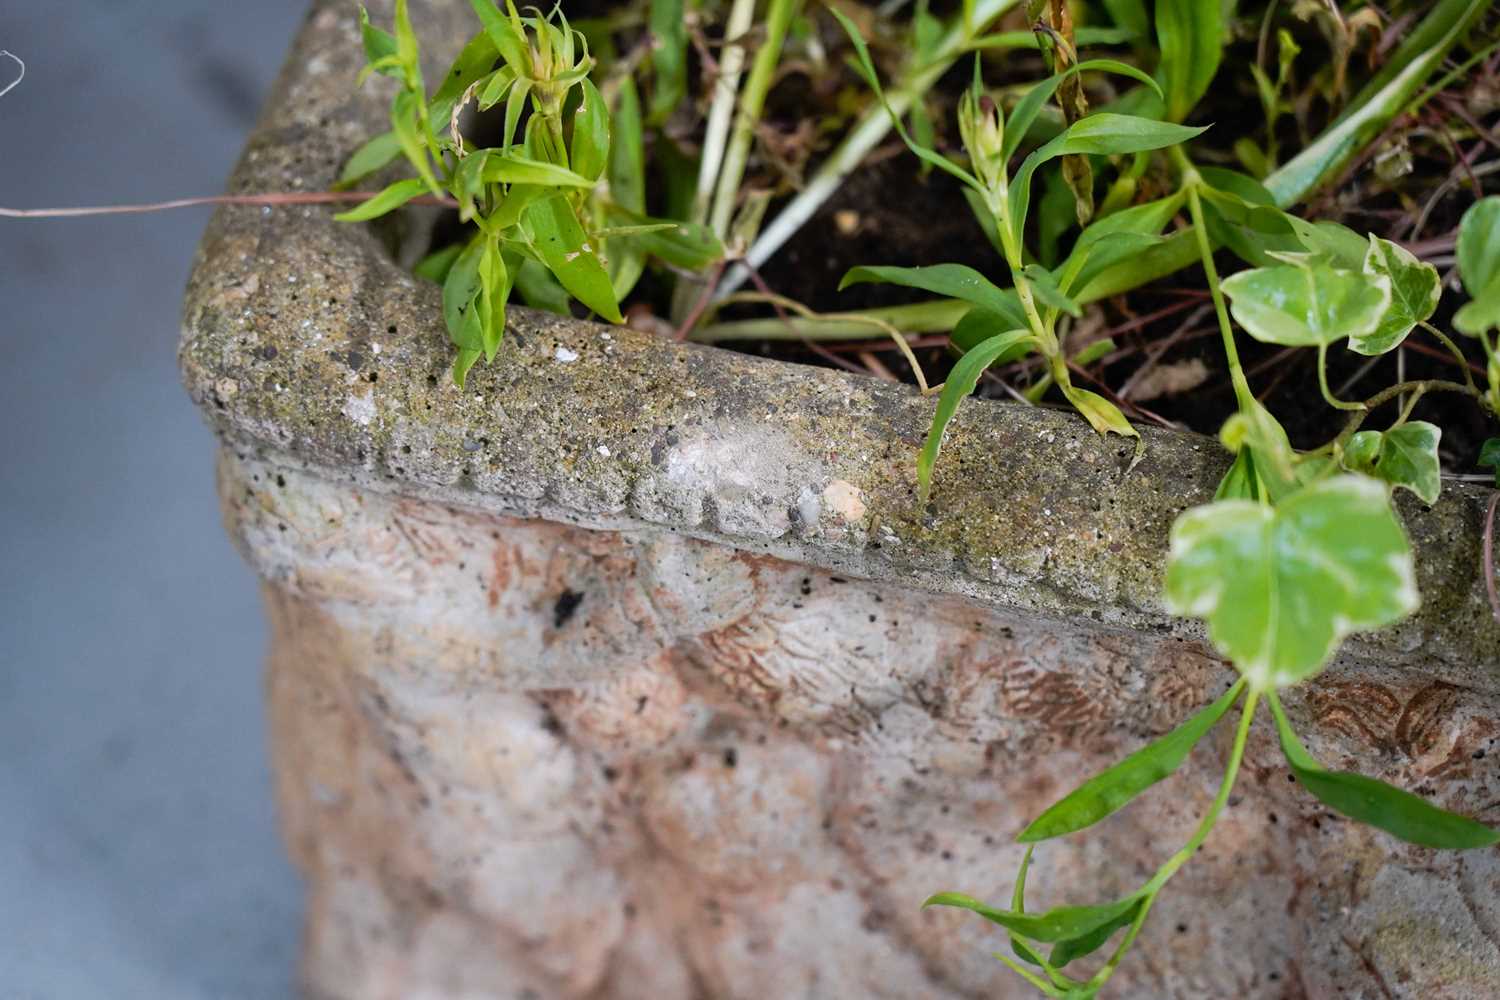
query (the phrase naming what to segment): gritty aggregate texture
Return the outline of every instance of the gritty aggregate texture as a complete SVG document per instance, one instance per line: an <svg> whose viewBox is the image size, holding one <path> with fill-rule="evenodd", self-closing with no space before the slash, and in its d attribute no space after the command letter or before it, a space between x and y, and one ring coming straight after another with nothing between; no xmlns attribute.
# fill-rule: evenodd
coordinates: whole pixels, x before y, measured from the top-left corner
<svg viewBox="0 0 1500 1000"><path fill-rule="evenodd" d="M1211 439L1145 428L1146 458L1127 476L1128 443L1095 435L1071 412L968 400L951 426L928 504L916 503L914 462L935 403L905 386L661 339L646 333L515 309L496 363L476 368L465 392L451 385L437 288L400 270L375 227L336 224L326 207L229 207L218 212L204 240L187 295L181 358L188 389L222 433L385 488L453 499L492 510L608 527L651 525L815 565L1039 613L1155 629L1184 627L1164 615L1159 596L1169 526L1179 510L1209 499L1227 458ZM363 57L345 7L332 1L316 4L267 111L229 185L236 192L325 188L357 143L382 128L387 93L377 78L356 94L351 85ZM1436 507L1402 506L1417 547L1423 609L1407 623L1352 644L1362 655L1443 660L1493 673L1500 660L1500 629L1488 614L1479 564L1484 490L1450 484ZM470 25L466 3L415 4L434 76Z"/></svg>

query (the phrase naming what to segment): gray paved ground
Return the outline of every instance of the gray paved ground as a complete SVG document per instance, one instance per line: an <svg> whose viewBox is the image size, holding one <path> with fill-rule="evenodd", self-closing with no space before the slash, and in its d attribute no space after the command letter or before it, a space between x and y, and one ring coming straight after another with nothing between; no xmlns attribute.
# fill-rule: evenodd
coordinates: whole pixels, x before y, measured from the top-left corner
<svg viewBox="0 0 1500 1000"><path fill-rule="evenodd" d="M253 581L222 533L212 489L210 437L179 387L174 360L180 294L206 209L166 214L54 222L0 220L0 1000L275 998L290 995L299 917L299 887L277 844L265 761L260 681L264 634ZM142 201L218 191L300 17L303 0L15 0L0 4L0 45L27 61L25 82L0 100L0 206ZM3 61L0 88L14 69Z"/></svg>

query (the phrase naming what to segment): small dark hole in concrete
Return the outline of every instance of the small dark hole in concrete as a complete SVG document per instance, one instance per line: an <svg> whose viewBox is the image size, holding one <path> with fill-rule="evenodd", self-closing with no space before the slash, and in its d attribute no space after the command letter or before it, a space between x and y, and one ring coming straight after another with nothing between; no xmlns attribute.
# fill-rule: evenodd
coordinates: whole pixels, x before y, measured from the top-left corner
<svg viewBox="0 0 1500 1000"><path fill-rule="evenodd" d="M565 590L558 597L554 606L554 628L562 628L574 615L585 596L583 593Z"/></svg>
<svg viewBox="0 0 1500 1000"><path fill-rule="evenodd" d="M723 751L722 759L725 767L729 768L733 768L737 766L737 752L735 748L729 747Z"/></svg>

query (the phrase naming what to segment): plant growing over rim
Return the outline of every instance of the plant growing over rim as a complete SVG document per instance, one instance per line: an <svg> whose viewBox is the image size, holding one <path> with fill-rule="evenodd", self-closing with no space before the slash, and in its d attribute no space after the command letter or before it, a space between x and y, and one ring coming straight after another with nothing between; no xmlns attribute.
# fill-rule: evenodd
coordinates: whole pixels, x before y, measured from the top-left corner
<svg viewBox="0 0 1500 1000"><path fill-rule="evenodd" d="M1043 357L1044 373L1027 394L1036 399L1054 385L1098 432L1139 437L1114 402L1073 385L1057 325L1096 284L1114 288L1157 270L1173 250L1163 230L1185 208L1192 226L1176 240L1190 239L1207 277L1238 407L1219 437L1235 458L1211 503L1183 512L1172 526L1164 599L1169 612L1205 621L1210 642L1241 674L1228 691L1167 735L1087 781L1037 817L1018 837L1027 846L1009 906L994 906L957 892L937 893L925 904L965 908L1006 929L1013 955L994 955L1048 997L1091 998L1103 988L1136 939L1161 890L1204 842L1231 796L1256 709L1268 705L1287 764L1304 788L1330 808L1410 842L1434 848L1463 849L1500 844L1500 833L1370 777L1326 769L1307 752L1291 725L1277 692L1317 676L1349 633L1388 626L1411 613L1419 603L1410 544L1390 504L1393 489L1408 489L1430 505L1439 495L1438 427L1408 417L1424 392L1463 392L1493 414L1500 410L1500 280L1500 197L1482 199L1463 217L1457 263L1471 300L1453 319L1458 331L1480 339L1488 362L1488 387L1439 381L1400 383L1360 403L1335 399L1326 379L1326 351L1339 341L1363 356L1388 353L1420 326L1463 360L1451 338L1429 323L1442 294L1438 272L1395 243L1326 222L1310 222L1280 209L1274 185L1297 190L1347 154L1347 140L1312 146L1264 185L1250 177L1192 163L1184 144L1205 130L1180 126L1216 74L1225 26L1219 0L1158 0L1158 79L1144 79L1159 99L1163 120L1104 112L1082 115L1008 171L1040 108L1077 73L1094 69L1143 78L1137 69L1109 60L1077 60L1064 21L1040 22L1061 55L1055 75L1034 86L1006 117L976 75L958 110L968 170L896 127L913 154L968 186L976 212L1007 262L1011 287L1002 289L974 270L954 265L855 268L842 282L887 281L950 296L968 305L951 338L964 354L945 383L917 467L920 500L925 503L946 426L987 367L1034 351ZM1237 704L1240 714L1218 794L1192 835L1137 890L1109 902L1028 912L1024 896L1035 843L1085 830L1174 772L1197 743ZM1159 200L1107 213L1084 228L1067 258L1051 269L1030 261L1025 236L1033 176L1049 159L1077 155L1142 155L1163 149L1176 169L1177 189ZM1231 318L1251 337L1267 344L1316 347L1320 389L1327 404L1350 416L1340 434L1311 452L1294 451L1281 424L1254 396L1239 360ZM1481 5L1438 4L1416 35L1426 46L1405 53L1414 77L1457 39ZM1411 93L1386 83L1349 117L1373 119L1408 102ZM1371 410L1404 396L1399 415L1384 431L1361 430ZM865 77L883 102L879 81L856 27L842 15ZM1214 262L1216 242L1253 265L1221 281ZM1080 977L1067 969L1119 936L1119 942L1096 972ZM1500 486L1500 439L1485 449ZM1086 222L1093 209L1078 198L1078 218ZM1269 108L1275 101L1276 86L1261 85Z"/></svg>
<svg viewBox="0 0 1500 1000"><path fill-rule="evenodd" d="M1419 605L1411 547L1390 503L1397 488L1432 504L1440 491L1439 428L1409 416L1424 393L1459 392L1500 413L1500 198L1483 198L1463 216L1457 246L1458 271L1471 300L1453 317L1456 330L1479 341L1487 361L1487 386L1434 380L1396 384L1359 403L1337 399L1326 380L1327 351L1338 344L1371 358L1394 350L1419 328L1464 361L1454 341L1430 322L1442 293L1438 272L1396 243L1284 211L1348 162L1355 149L1423 96L1418 91L1485 6L1441 0L1329 129L1282 165L1271 129L1265 146L1235 150L1256 177L1193 162L1186 145L1207 130L1183 125L1217 74L1227 25L1220 0L1158 0L1153 18L1159 57L1154 76L1118 59L1080 59L1078 45L1142 35L1153 23L1139 4L1117 4L1124 34L1074 29L1065 4L1034 0L1026 7L1052 71L1006 112L976 71L957 108L966 165L938 152L919 97L964 52L1022 45L1011 33L981 33L1014 0L973 0L946 28L921 6L912 24L914 59L887 93L859 30L843 12L830 8L854 46L856 68L878 98L803 193L762 233L765 199L739 198L750 138L798 3L769 0L762 44L741 87L754 0L733 0L692 199L677 221L645 215L642 122L663 116L687 90L682 0L651 3L653 93L644 112L629 73L596 87L585 38L561 16L470 0L483 26L429 98L404 0L398 0L392 34L361 20L369 68L399 81L390 130L354 153L341 180L348 185L403 155L416 171L340 219L369 220L424 194L453 199L475 234L424 259L417 272L440 282L458 382L479 357L496 355L512 290L530 303L565 312L570 298L612 322L651 256L680 268L672 316L689 330L708 301L722 302L889 128L930 169L955 177L1009 274L1004 288L967 265L858 266L841 283L892 283L946 296L902 315L950 331L961 357L944 384L916 467L919 502L928 503L946 426L989 367L1034 354L1042 372L1024 393L1033 402L1054 389L1099 432L1142 440L1114 399L1076 384L1082 365L1113 346L1106 339L1070 356L1064 333L1085 304L1198 263L1205 272L1237 405L1219 439L1235 457L1212 502L1182 513L1173 525L1163 599L1171 613L1204 620L1210 642L1241 674L1221 696L1164 737L1089 780L1041 814L1018 837L1027 847L1008 908L945 891L926 903L967 909L1006 929L1013 955L995 955L1048 997L1094 997L1128 953L1163 888L1205 841L1231 796L1257 709L1266 703L1292 774L1326 806L1413 843L1450 850L1495 845L1500 833L1378 780L1323 768L1295 734L1277 693L1317 676L1349 633L1392 625ZM1171 774L1233 708L1240 713L1217 797L1188 840L1136 890L1110 902L1028 912L1024 895L1035 843L1087 829ZM1236 347L1234 325L1260 343L1315 348L1322 398L1348 418L1325 445L1302 452L1251 390ZM1257 88L1268 124L1282 114L1297 43L1281 36L1277 78L1257 72ZM1084 73L1110 73L1142 85L1112 110L1092 111L1080 83ZM499 144L477 147L460 126L467 106L504 108ZM1063 259L1028 248L1028 223L1055 234L1074 220L1083 228ZM1165 158L1176 179L1170 194L1133 205L1137 184L1156 156ZM1049 100L1060 103L1062 129L1042 142L1032 140ZM1220 280L1213 254L1226 248L1251 266ZM1382 430L1363 429L1372 411L1399 400L1398 416ZM1092 177L1114 162L1121 166L1097 207ZM1120 938L1092 975L1068 969ZM1040 173L1050 184L1033 218L1033 185ZM1500 438L1480 458L1500 475Z"/></svg>

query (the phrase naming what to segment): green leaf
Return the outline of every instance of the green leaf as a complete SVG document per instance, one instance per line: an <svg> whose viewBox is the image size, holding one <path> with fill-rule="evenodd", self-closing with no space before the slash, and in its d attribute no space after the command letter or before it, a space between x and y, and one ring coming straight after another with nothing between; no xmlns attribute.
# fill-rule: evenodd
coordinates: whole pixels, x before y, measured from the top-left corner
<svg viewBox="0 0 1500 1000"><path fill-rule="evenodd" d="M1182 121L1206 91L1217 71L1226 41L1226 33L1220 0L1155 0L1155 23L1161 57L1158 70L1166 95L1168 119Z"/></svg>
<svg viewBox="0 0 1500 1000"><path fill-rule="evenodd" d="M1253 459L1248 471L1254 471L1254 482L1245 484L1254 490L1250 498L1277 502L1298 487L1295 467L1296 457L1284 428L1259 401L1251 400L1248 405L1227 419L1220 432L1220 440L1227 450L1240 454L1250 453Z"/></svg>
<svg viewBox="0 0 1500 1000"><path fill-rule="evenodd" d="M430 149L428 144L430 139L421 123L421 116L425 110L421 94L411 90L403 90L393 98L391 117L393 131L404 154L432 194L440 196L444 193L435 174L429 157Z"/></svg>
<svg viewBox="0 0 1500 1000"><path fill-rule="evenodd" d="M489 74L498 56L497 48L487 33L480 32L471 39L450 66L440 86L429 102L428 115L436 130L446 130L455 106L471 86Z"/></svg>
<svg viewBox="0 0 1500 1000"><path fill-rule="evenodd" d="M918 458L917 469L919 500L925 502L931 483L933 469L941 447L946 427L954 416L961 401L971 393L984 370L999 357L1014 348L1024 345L1035 345L1035 336L1022 327L991 337L964 354L953 368L944 384L926 440Z"/></svg>
<svg viewBox="0 0 1500 1000"><path fill-rule="evenodd" d="M1114 403L1096 393L1067 384L1059 386L1068 400L1099 434L1113 433L1139 439L1139 433L1128 421ZM1137 458L1141 455L1138 444Z"/></svg>
<svg viewBox="0 0 1500 1000"><path fill-rule="evenodd" d="M484 240L474 239L459 255L450 268L444 282L442 299L444 320L451 339L455 345L464 350L482 352L484 348L482 321L476 306L480 290L480 263L484 250Z"/></svg>
<svg viewBox="0 0 1500 1000"><path fill-rule="evenodd" d="M452 375L454 382L461 390L464 386L467 374L472 367L482 355L482 350L460 349L456 353L452 370Z"/></svg>
<svg viewBox="0 0 1500 1000"><path fill-rule="evenodd" d="M369 220L385 214L399 207L415 197L425 194L427 189L424 182L416 177L394 182L376 195L361 203L357 207L334 215L335 220L342 222L356 222Z"/></svg>
<svg viewBox="0 0 1500 1000"><path fill-rule="evenodd" d="M1102 947L1114 933L1135 921L1147 900L1142 896L1136 900L1134 905L1120 912L1113 918L1090 931L1077 937L1058 942L1048 957L1053 968L1062 968L1078 958L1085 957Z"/></svg>
<svg viewBox="0 0 1500 1000"><path fill-rule="evenodd" d="M651 59L654 75L650 116L655 121L662 121L681 104L686 94L687 78L687 28L683 0L650 0L649 28L652 42Z"/></svg>
<svg viewBox="0 0 1500 1000"><path fill-rule="evenodd" d="M1022 272L1024 279L1028 281L1035 296L1048 306L1062 311L1077 318L1082 315L1082 307L1062 291L1051 273L1036 263L1025 266Z"/></svg>
<svg viewBox="0 0 1500 1000"><path fill-rule="evenodd" d="M523 29L516 19L501 13L493 0L471 0L471 6L504 62L518 78L529 77L532 70L531 60Z"/></svg>
<svg viewBox="0 0 1500 1000"><path fill-rule="evenodd" d="M638 93L632 78L627 77L622 81L613 118L614 132L613 141L610 147L608 173L609 195L614 204L639 215L645 213L645 173L643 128Z"/></svg>
<svg viewBox="0 0 1500 1000"><path fill-rule="evenodd" d="M837 8L830 7L829 10L844 29L855 50L855 68L871 88L892 122L892 126L909 149L923 161L953 176L974 189L982 192L982 186L975 177L934 150L920 145L908 133L900 117L894 113L882 88L867 46L855 25Z"/></svg>
<svg viewBox="0 0 1500 1000"><path fill-rule="evenodd" d="M1172 528L1165 598L1170 613L1207 620L1210 640L1260 691L1299 682L1316 674L1348 633L1387 626L1412 612L1419 605L1410 546L1389 505L1384 486L1364 477L1344 475L1314 483L1271 506L1246 500L1224 500L1191 509L1178 517Z"/></svg>
<svg viewBox="0 0 1500 1000"><path fill-rule="evenodd" d="M1222 292L1231 299L1231 311L1236 321L1256 340L1286 346L1325 346L1342 337L1363 338L1374 333L1391 300L1390 281L1382 276L1374 276L1338 269L1315 260L1300 266L1285 264L1242 271L1221 282Z"/></svg>
<svg viewBox="0 0 1500 1000"><path fill-rule="evenodd" d="M541 260L567 291L592 311L615 323L621 323L622 319L609 276L567 200L561 197L551 197L531 204L526 209L525 218L531 232L531 245Z"/></svg>
<svg viewBox="0 0 1500 1000"><path fill-rule="evenodd" d="M597 181L555 164L511 152L491 155L486 162L483 178L486 183L521 184L554 187L569 187L592 188Z"/></svg>
<svg viewBox="0 0 1500 1000"><path fill-rule="evenodd" d="M1136 893L1113 902L1094 906L1060 906L1037 915L995 908L962 893L944 892L929 897L923 904L924 908L938 905L955 907L969 910L1030 940L1048 943L1076 940L1096 931L1119 920L1122 913L1134 913L1143 900L1142 894Z"/></svg>
<svg viewBox="0 0 1500 1000"><path fill-rule="evenodd" d="M1018 327L1016 317L980 307L974 307L965 312L958 320L950 334L950 344L960 352L965 353L972 350L981 343L1001 333ZM1034 346L1029 343L1022 343L990 362L992 366L1005 364L1018 359L1031 351Z"/></svg>
<svg viewBox="0 0 1500 1000"><path fill-rule="evenodd" d="M1009 191L1010 208L1018 242L1029 207L1031 179L1036 169L1053 158L1074 154L1102 155L1139 152L1176 145L1201 134L1206 128L1192 128L1136 116L1101 112L1076 121L1056 137L1026 157L1016 174Z"/></svg>
<svg viewBox="0 0 1500 1000"><path fill-rule="evenodd" d="M1285 213L1285 219L1307 251L1325 258L1336 267L1358 271L1365 266L1370 248L1370 242L1353 230L1338 223L1330 221L1307 221L1292 213Z"/></svg>
<svg viewBox="0 0 1500 1000"><path fill-rule="evenodd" d="M685 270L697 271L726 256L721 242L708 226L654 218L629 211L617 205L610 205L606 211L612 223L641 228L639 232L622 238L627 245Z"/></svg>
<svg viewBox="0 0 1500 1000"><path fill-rule="evenodd" d="M1491 468L1495 475L1495 485L1500 488L1500 438L1490 438L1483 442L1477 462L1478 466Z"/></svg>
<svg viewBox="0 0 1500 1000"><path fill-rule="evenodd" d="M510 272L500 249L498 239L485 239L479 264L480 292L475 308L479 311L482 339L486 360L492 362L504 335L506 319L506 307L512 284Z"/></svg>
<svg viewBox="0 0 1500 1000"><path fill-rule="evenodd" d="M1160 96L1162 92L1155 80L1134 66L1112 59L1094 59L1080 62L1033 86L1012 110L1007 122L1003 146L1003 157L1007 160L1017 151L1045 104L1068 77L1087 70L1100 70L1131 77L1145 83Z"/></svg>
<svg viewBox="0 0 1500 1000"><path fill-rule="evenodd" d="M1441 280L1435 267L1418 259L1403 247L1371 234L1362 267L1366 274L1386 277L1391 287L1391 301L1373 333L1360 337L1350 336L1349 348L1358 353L1371 356L1386 353L1401 343L1418 323L1427 320L1435 310L1441 295Z"/></svg>
<svg viewBox="0 0 1500 1000"><path fill-rule="evenodd" d="M413 275L441 285L445 280L458 256L464 251L464 245L455 243L427 255L413 267Z"/></svg>
<svg viewBox="0 0 1500 1000"><path fill-rule="evenodd" d="M1299 781L1319 800L1339 813L1382 830L1408 842L1437 849L1470 849L1490 846L1500 842L1500 833L1472 819L1435 807L1422 798L1375 779L1354 773L1329 771L1309 754L1293 730L1283 708L1273 693L1269 699L1285 757Z"/></svg>
<svg viewBox="0 0 1500 1000"><path fill-rule="evenodd" d="M639 214L645 211L643 128L638 94L632 78L628 76L622 81L613 118L613 134L606 174L610 199L616 204L633 213ZM644 270L646 253L637 241L611 239L606 243L605 254L608 269L617 300L623 300L635 286Z"/></svg>
<svg viewBox="0 0 1500 1000"><path fill-rule="evenodd" d="M397 61L397 44L393 35L371 24L367 9L361 4L360 11L360 26L362 43L368 63L373 67L385 67L376 70L387 75L400 76L399 72L388 72L388 68L399 68Z"/></svg>
<svg viewBox="0 0 1500 1000"><path fill-rule="evenodd" d="M573 171L590 181L596 181L603 173L609 157L610 140L610 117L603 98L593 83L586 78L579 84L581 100L573 118L571 144L569 155L570 165Z"/></svg>
<svg viewBox="0 0 1500 1000"><path fill-rule="evenodd" d="M956 264L940 264L919 267L867 266L855 267L845 274L839 285L840 291L852 285L863 283L886 283L919 289L962 300L1014 320L1011 326L1017 328L1026 326L1026 320L1014 292L1000 289L973 268Z"/></svg>
<svg viewBox="0 0 1500 1000"><path fill-rule="evenodd" d="M1245 683L1241 679L1219 698L1163 737L1095 776L1047 809L1018 836L1019 842L1032 843L1072 833L1097 823L1176 770L1191 750L1224 715L1242 693Z"/></svg>
<svg viewBox="0 0 1500 1000"><path fill-rule="evenodd" d="M388 131L366 142L351 155L344 167L335 186L335 190L344 190L365 177L381 169L400 156L402 151L400 142L394 131Z"/></svg>
<svg viewBox="0 0 1500 1000"><path fill-rule="evenodd" d="M1410 421L1384 432L1362 431L1352 436L1345 450L1342 464L1349 470L1368 474L1398 487L1403 487L1414 493L1428 505L1435 503L1440 493L1441 485L1438 451L1441 429L1426 421Z"/></svg>
<svg viewBox="0 0 1500 1000"><path fill-rule="evenodd" d="M1457 263L1464 287L1472 300L1463 306L1454 317L1454 326L1466 335L1477 336L1500 326L1500 196L1489 196L1474 203L1464 214L1460 223L1457 245Z"/></svg>
<svg viewBox="0 0 1500 1000"><path fill-rule="evenodd" d="M570 298L568 293L543 263L526 258L515 271L515 288L529 307L554 313L563 316L570 316Z"/></svg>

